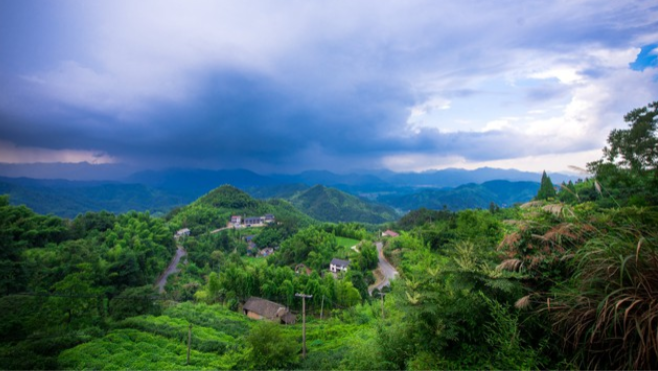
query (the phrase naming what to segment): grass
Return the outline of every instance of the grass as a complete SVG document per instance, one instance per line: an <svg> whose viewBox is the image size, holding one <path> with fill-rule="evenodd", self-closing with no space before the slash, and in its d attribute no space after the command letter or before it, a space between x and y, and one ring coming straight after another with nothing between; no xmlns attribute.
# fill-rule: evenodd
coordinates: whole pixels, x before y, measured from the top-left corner
<svg viewBox="0 0 658 371"><path fill-rule="evenodd" d="M350 248L356 245L361 241L353 239L344 237L341 237L337 236L336 238L338 245L343 247Z"/></svg>
<svg viewBox="0 0 658 371"><path fill-rule="evenodd" d="M101 370L124 369L135 369L154 370L243 369L249 366L245 361L249 356L249 347L244 338L259 322L248 318L241 313L231 311L219 305L194 304L187 302L166 309L161 316L140 316L129 318L114 325L106 335L62 352L58 359L59 367L65 369L97 369ZM307 345L309 353L317 362L330 360L334 363L321 363L322 368L335 368L349 348L346 345L356 332L375 331L371 323L346 323L339 319L330 317L324 320L319 320L309 317L307 325ZM301 343L302 326L300 322L291 326L280 326L287 340ZM188 329L192 324L192 335L190 365L186 361Z"/></svg>
<svg viewBox="0 0 658 371"><path fill-rule="evenodd" d="M264 257L259 257L243 256L242 259L245 264L256 267L262 267L266 265L267 259Z"/></svg>

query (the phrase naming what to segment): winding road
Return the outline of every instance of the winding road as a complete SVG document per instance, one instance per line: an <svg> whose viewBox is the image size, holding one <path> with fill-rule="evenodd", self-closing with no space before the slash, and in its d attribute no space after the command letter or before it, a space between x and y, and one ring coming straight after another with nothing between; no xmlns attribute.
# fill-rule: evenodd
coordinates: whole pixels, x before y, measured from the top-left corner
<svg viewBox="0 0 658 371"><path fill-rule="evenodd" d="M156 281L156 285L158 288L159 293L163 293L168 277L172 274L178 271L177 266L181 258L187 254L186 250L181 246L177 244L177 249L176 253L171 262L167 268L160 276Z"/></svg>
<svg viewBox="0 0 658 371"><path fill-rule="evenodd" d="M378 253L378 261L379 259L378 268L383 276L383 280L369 287L368 291L370 295L376 289L380 290L386 286L390 286L390 280L394 279L398 274L397 270L387 261L383 253L383 242L377 242L376 246ZM177 251L168 267L158 278L155 284L158 288L159 293L163 293L168 277L178 271L177 267L182 257L187 255L187 251L180 245L177 245Z"/></svg>
<svg viewBox="0 0 658 371"><path fill-rule="evenodd" d="M382 281L376 284L369 287L368 290L371 295L375 288L381 291L381 289L386 286L390 286L390 280L394 279L398 274L397 270L388 262L384 256L383 251L383 242L377 242L376 245L378 253L379 265L379 269L384 277Z"/></svg>

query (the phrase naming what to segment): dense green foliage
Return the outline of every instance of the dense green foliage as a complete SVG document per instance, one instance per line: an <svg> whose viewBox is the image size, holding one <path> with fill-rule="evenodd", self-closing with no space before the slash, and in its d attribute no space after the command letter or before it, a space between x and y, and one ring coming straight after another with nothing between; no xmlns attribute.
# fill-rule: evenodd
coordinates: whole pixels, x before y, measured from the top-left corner
<svg viewBox="0 0 658 371"><path fill-rule="evenodd" d="M251 217L262 216L266 214L273 214L278 221L301 226L309 225L313 222L311 218L299 211L289 203L278 199L265 201L257 200L253 198L246 193L232 186L224 185L201 197L189 205L172 211L167 217L170 223L180 228L190 228L193 235L199 235L226 226L232 215L238 215L244 217Z"/></svg>
<svg viewBox="0 0 658 371"><path fill-rule="evenodd" d="M90 211L100 211L104 210L114 213L123 213L133 210L148 210L155 215L163 215L174 207L192 201L186 197L150 187L140 184L129 184L113 183L97 184L92 182L38 181L34 180L30 182L20 179L0 178L0 194L8 194L13 205L24 205L41 214L53 214L61 217L72 218Z"/></svg>
<svg viewBox="0 0 658 371"><path fill-rule="evenodd" d="M71 221L49 216L41 216L22 206L10 206L6 196L0 199L2 254L0 273L2 281L0 304L3 315L3 323L0 327L0 363L9 368L36 368L51 369L58 368L57 359L59 352L103 334L109 316L119 318L146 313L158 313L151 300L144 300L145 296L155 296L151 284L164 269L175 248L171 232L161 219L153 218L147 213L129 213L118 216L108 213L86 213Z"/></svg>
<svg viewBox="0 0 658 371"><path fill-rule="evenodd" d="M379 262L374 234L361 224L305 224L286 202L262 203L227 185L170 215L168 222L145 213L86 213L71 221L36 214L26 207L10 205L7 197L0 197L0 274L1 282L0 364L6 369L388 369L652 369L658 362L658 232L658 209L651 139L654 135L656 103L627 115L631 129L612 132L605 159L593 165L593 178L561 185L559 193L516 207L457 211L418 209L386 227L399 231L401 236L383 239L383 255L397 268L398 278L372 298L367 291ZM241 312L245 301L253 295L283 304L298 320L292 325L251 320ZM281 222L266 227L210 232L234 214L259 215L274 210L282 212ZM177 243L188 253L160 295L151 285L173 256ZM312 295L306 302L308 355L301 357L301 302L296 293ZM269 258L249 256L246 237L272 248ZM350 260L349 271L332 275L327 264L335 257ZM173 240L174 231L183 226L193 227L193 236Z"/></svg>
<svg viewBox="0 0 658 371"><path fill-rule="evenodd" d="M628 129L616 129L611 132L608 138L608 145L604 150L604 159L588 164L588 168L595 176L597 190L606 206L617 206L630 205L645 206L658 204L658 136L656 132L658 117L658 102L652 102L646 107L636 109L627 114L624 119L629 125Z"/></svg>
<svg viewBox="0 0 658 371"><path fill-rule="evenodd" d="M328 188L321 185L317 185L309 189L297 193L290 198L290 202L303 212L318 220L330 222L348 222L352 221L376 224L395 220L398 216L397 212L390 207L366 201L354 196L333 188Z"/></svg>

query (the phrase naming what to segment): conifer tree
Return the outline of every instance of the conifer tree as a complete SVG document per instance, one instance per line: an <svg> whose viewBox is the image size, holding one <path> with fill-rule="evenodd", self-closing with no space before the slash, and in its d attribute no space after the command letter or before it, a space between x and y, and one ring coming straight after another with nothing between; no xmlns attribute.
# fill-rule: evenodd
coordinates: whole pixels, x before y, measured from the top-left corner
<svg viewBox="0 0 658 371"><path fill-rule="evenodd" d="M578 198L577 193L575 186L571 180L570 180L568 184L562 183L560 190L558 194L558 198L561 202L568 203L573 203L577 202Z"/></svg>
<svg viewBox="0 0 658 371"><path fill-rule="evenodd" d="M540 187L538 192L534 200L545 200L556 197L556 193L555 188L552 183L550 177L549 178L544 170L542 175Z"/></svg>

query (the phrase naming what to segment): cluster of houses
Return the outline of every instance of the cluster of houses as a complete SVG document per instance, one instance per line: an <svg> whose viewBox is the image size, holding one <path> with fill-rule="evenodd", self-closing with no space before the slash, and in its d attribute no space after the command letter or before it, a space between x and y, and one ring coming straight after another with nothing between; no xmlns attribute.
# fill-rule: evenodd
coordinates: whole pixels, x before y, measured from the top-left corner
<svg viewBox="0 0 658 371"><path fill-rule="evenodd" d="M296 316L290 312L288 308L284 305L261 298L251 296L243 306L242 313L250 318L258 320L265 319L283 324L296 324ZM350 263L349 261L335 258L331 261L329 270L333 273L343 272L347 271ZM299 264L296 268L296 272L302 272L308 274L311 272L305 265Z"/></svg>
<svg viewBox="0 0 658 371"><path fill-rule="evenodd" d="M250 318L258 320L265 319L278 322L284 324L296 324L296 315L292 314L286 306L261 298L251 296L243 306L243 313ZM228 226L233 228L256 227L275 222L274 216L270 214L265 215L257 217L250 217L232 216ZM335 258L333 258L329 265L329 271L335 274L342 272L347 272L351 261ZM249 251L265 257L274 252L274 249L269 247L259 251L253 240L255 235L245 236ZM190 229L184 228L176 232L175 236L176 240L190 235ZM295 270L296 272L310 274L310 269L300 263ZM390 230L381 233L381 237L396 237L400 234Z"/></svg>
<svg viewBox="0 0 658 371"><path fill-rule="evenodd" d="M244 237L245 242L247 242L247 250L249 254L253 256L257 256L266 257L272 254L277 247L267 247L260 250L253 240L257 235L250 235Z"/></svg>
<svg viewBox="0 0 658 371"><path fill-rule="evenodd" d="M255 227L261 227L275 222L275 217L271 214L266 214L262 216L250 217L245 217L238 215L233 215L227 226L228 227L236 228Z"/></svg>

